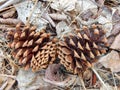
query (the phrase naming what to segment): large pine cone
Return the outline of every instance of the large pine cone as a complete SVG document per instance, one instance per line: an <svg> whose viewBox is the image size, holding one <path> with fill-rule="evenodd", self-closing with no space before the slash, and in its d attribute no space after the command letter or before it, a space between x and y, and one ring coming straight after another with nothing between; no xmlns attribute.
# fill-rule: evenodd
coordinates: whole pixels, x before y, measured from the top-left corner
<svg viewBox="0 0 120 90"><path fill-rule="evenodd" d="M64 65L66 68L68 70L74 73L75 74L83 73L86 69L90 68L92 63L95 62L100 55L106 53L106 52L105 48L101 47L104 46L108 45L107 42L107 40L105 36L105 31L103 30L102 29L101 25L93 24L92 26L88 28L89 27L83 26L83 30L77 30L73 33L70 34L66 36L64 36L64 39L60 41L59 40L58 49L58 56L60 60L60 63Z"/></svg>
<svg viewBox="0 0 120 90"><path fill-rule="evenodd" d="M33 71L37 71L44 68L47 68L48 65L52 63L53 63L53 62L56 58L56 49L57 51L56 43L57 39L53 38L52 39L50 33L46 33L45 30L42 30L39 32L34 31L37 29L34 26L30 27L31 26L26 26L22 29L20 28L21 26L22 25L18 24L15 31L9 31L7 36L8 36L9 39L11 39L11 43L10 41L9 46L13 49L14 49L12 53L13 57L19 60L19 64L26 68L27 70L31 66Z"/></svg>

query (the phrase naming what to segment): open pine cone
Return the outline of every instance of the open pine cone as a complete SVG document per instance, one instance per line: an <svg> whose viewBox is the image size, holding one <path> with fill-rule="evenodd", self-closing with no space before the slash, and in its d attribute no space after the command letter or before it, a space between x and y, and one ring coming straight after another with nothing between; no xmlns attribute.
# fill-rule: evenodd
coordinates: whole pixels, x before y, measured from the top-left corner
<svg viewBox="0 0 120 90"><path fill-rule="evenodd" d="M51 38L51 34L50 33L46 33L45 30L41 30L40 32L36 32L36 27L32 26L33 27L27 26L26 26L22 29L21 30L21 26L22 25L18 24L15 31L9 31L7 37L8 35L9 40L11 40L9 44L9 48L10 46L13 50L12 54L14 58L19 60L19 64L23 66L26 70L27 69L31 66L33 71L37 71L44 68L47 68L48 65L52 63L53 63L53 62L56 58L56 49L57 51L56 43L57 39L55 38Z"/></svg>
<svg viewBox="0 0 120 90"><path fill-rule="evenodd" d="M107 40L105 36L105 31L103 30L102 29L101 25L97 24L93 24L92 26L88 28L89 27L83 26L83 30L77 30L73 33L69 34L66 36L64 36L64 39L60 41L59 40L58 49L58 58L60 59L60 63L64 65L66 68L68 70L75 74L83 73L86 69L90 68L93 62L95 62L100 55L106 53L105 47L104 49L102 46L107 46L108 44L107 45Z"/></svg>

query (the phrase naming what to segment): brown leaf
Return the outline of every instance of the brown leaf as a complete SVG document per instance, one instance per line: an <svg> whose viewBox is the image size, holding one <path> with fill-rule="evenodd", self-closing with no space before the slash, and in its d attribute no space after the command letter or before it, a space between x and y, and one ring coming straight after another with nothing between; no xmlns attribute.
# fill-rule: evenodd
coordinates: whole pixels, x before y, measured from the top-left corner
<svg viewBox="0 0 120 90"><path fill-rule="evenodd" d="M116 49L120 49L120 44L119 46L120 42L120 34L118 35L117 35L113 42L111 46L111 48Z"/></svg>
<svg viewBox="0 0 120 90"><path fill-rule="evenodd" d="M119 33L120 31L120 11L118 10L116 10L113 15L112 17L112 21L116 24L113 25L113 29L112 30L111 35L115 35Z"/></svg>
<svg viewBox="0 0 120 90"><path fill-rule="evenodd" d="M107 68L109 68L114 72L119 72L120 70L120 57L118 53L119 52L114 51L110 51L112 52L107 55L102 57L99 61L100 63L101 61L101 64Z"/></svg>

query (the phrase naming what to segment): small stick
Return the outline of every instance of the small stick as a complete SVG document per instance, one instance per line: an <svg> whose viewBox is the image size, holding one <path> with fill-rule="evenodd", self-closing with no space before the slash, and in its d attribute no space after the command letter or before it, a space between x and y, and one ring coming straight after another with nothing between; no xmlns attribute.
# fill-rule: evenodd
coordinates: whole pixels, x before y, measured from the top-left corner
<svg viewBox="0 0 120 90"><path fill-rule="evenodd" d="M108 89L104 82L96 70L92 67L91 70L92 68L92 70L96 75L100 81L106 89L107 90L108 90Z"/></svg>

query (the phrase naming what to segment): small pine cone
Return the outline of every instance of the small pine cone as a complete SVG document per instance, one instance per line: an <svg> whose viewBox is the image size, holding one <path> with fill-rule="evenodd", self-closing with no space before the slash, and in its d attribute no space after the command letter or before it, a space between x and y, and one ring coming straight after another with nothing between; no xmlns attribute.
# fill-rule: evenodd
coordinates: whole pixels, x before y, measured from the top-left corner
<svg viewBox="0 0 120 90"><path fill-rule="evenodd" d="M55 44L57 40L54 38L49 37L52 35L50 33L46 33L45 30L41 30L40 32L35 32L36 28L35 26L29 27L31 26L26 26L22 29L20 28L21 26L22 25L18 24L15 31L9 31L7 37L8 35L8 39L10 39L9 47L13 49L13 50L12 54L14 58L18 59L20 65L21 65L26 69L30 69L28 68L32 67L32 70L35 71L42 69L47 67L49 63L53 63L54 59L55 61L56 55L56 46Z"/></svg>
<svg viewBox="0 0 120 90"><path fill-rule="evenodd" d="M95 62L100 55L106 53L106 52L105 48L102 48L103 45L107 46L107 40L105 36L105 32L99 24L97 25L98 24L93 24L89 29L87 26L83 26L83 29L81 30L77 30L73 33L66 36L64 36L64 40L59 41L58 45L58 49L57 54L58 52L58 58L60 59L60 63L64 65L66 68L68 70L74 73L75 74L83 73L86 69L90 68L93 62Z"/></svg>

